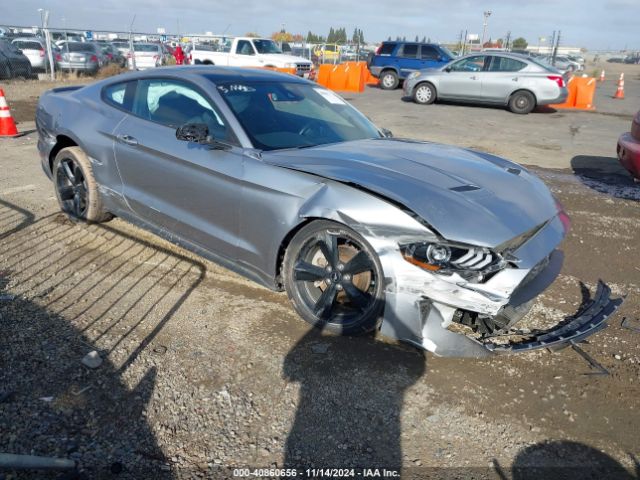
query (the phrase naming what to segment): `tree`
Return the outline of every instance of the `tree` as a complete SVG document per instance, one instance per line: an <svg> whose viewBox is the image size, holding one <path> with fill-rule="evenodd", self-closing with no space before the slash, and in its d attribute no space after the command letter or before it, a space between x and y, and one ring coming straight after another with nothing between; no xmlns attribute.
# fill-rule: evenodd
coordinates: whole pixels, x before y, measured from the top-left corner
<svg viewBox="0 0 640 480"><path fill-rule="evenodd" d="M426 40L426 36L423 36L422 41L422 43L427 43Z"/></svg>
<svg viewBox="0 0 640 480"><path fill-rule="evenodd" d="M258 38L261 36L257 33L253 32L247 32L249 33L245 33L245 37Z"/></svg>
<svg viewBox="0 0 640 480"><path fill-rule="evenodd" d="M515 49L524 50L528 47L528 42L523 37L519 37L515 39L514 39L512 43L512 48Z"/></svg>
<svg viewBox="0 0 640 480"><path fill-rule="evenodd" d="M291 33L287 32L279 31L281 32L275 32L271 35L271 39L272 39L277 42L289 42L293 41L293 36Z"/></svg>
<svg viewBox="0 0 640 480"><path fill-rule="evenodd" d="M365 40L362 29L361 31L360 29L359 34L359 42L362 46L363 45L366 43Z"/></svg>
<svg viewBox="0 0 640 480"><path fill-rule="evenodd" d="M352 43L359 43L360 33L358 29L359 28L355 28L352 37Z"/></svg>
<svg viewBox="0 0 640 480"><path fill-rule="evenodd" d="M419 37L417 34L415 37L415 42L418 43L419 41Z"/></svg>
<svg viewBox="0 0 640 480"><path fill-rule="evenodd" d="M336 35L335 31L333 27L330 27L330 29L329 33L327 37L327 43L335 43L335 39Z"/></svg>

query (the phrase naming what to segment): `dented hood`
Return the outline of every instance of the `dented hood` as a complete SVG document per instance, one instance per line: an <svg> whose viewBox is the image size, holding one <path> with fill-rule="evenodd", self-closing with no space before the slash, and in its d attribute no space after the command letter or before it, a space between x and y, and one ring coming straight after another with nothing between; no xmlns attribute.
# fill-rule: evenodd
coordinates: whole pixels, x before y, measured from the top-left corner
<svg viewBox="0 0 640 480"><path fill-rule="evenodd" d="M519 165L489 154L438 144L397 139L369 139L303 149L263 152L263 162L312 174L361 187L401 204L421 217L446 239L483 246L494 247L524 233L554 217L558 212L555 200L543 182Z"/></svg>

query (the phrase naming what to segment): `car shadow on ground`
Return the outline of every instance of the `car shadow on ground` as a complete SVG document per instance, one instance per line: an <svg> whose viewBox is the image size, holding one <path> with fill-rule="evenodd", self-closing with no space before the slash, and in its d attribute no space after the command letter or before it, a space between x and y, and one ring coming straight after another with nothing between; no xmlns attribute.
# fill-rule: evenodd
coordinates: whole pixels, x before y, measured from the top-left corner
<svg viewBox="0 0 640 480"><path fill-rule="evenodd" d="M312 329L302 337L289 352L284 360L283 373L286 380L300 384L299 398L293 424L286 442L284 468L321 468L332 466L358 468L385 468L400 471L402 466L401 431L400 417L406 390L425 373L425 358L423 352L408 346L384 344L371 337L350 338L324 334L317 329Z"/></svg>
<svg viewBox="0 0 640 480"><path fill-rule="evenodd" d="M536 480L540 479L551 480L632 480L640 478L640 465L635 457L630 456L635 468L635 476L616 460L600 450L578 442L561 440L563 441L546 441L526 447L518 453L513 463L510 477L495 459L493 463L500 480Z"/></svg>
<svg viewBox="0 0 640 480"><path fill-rule="evenodd" d="M508 113L510 113L506 106L477 103L465 102L449 100L437 100L433 105L443 105L459 107L465 107L477 109L482 109L503 110ZM537 106L530 114L553 114L559 112L550 106ZM413 97L407 96L402 96L401 100L406 103L414 103Z"/></svg>
<svg viewBox="0 0 640 480"><path fill-rule="evenodd" d="M577 155L571 159L571 166L574 173L579 180L586 186L594 190L612 197L622 199L640 201L640 184L636 184L631 176L620 164L616 157Z"/></svg>
<svg viewBox="0 0 640 480"><path fill-rule="evenodd" d="M0 452L74 459L78 462L83 478L172 478L176 472L170 469L144 413L156 385L156 371L167 348L159 342L158 335L204 278L206 270L203 264L157 244L130 235L116 225L76 225L59 213L35 220L32 213L2 199L0 209L0 366ZM97 369L90 369L81 363L84 356L95 349L103 361ZM36 478L58 478L39 471ZM34 478L35 472L23 472L24 478Z"/></svg>

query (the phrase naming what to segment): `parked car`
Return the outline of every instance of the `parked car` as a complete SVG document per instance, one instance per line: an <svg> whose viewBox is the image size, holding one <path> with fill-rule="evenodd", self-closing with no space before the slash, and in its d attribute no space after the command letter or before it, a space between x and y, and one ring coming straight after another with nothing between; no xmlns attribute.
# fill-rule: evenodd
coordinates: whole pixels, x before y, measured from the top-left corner
<svg viewBox="0 0 640 480"><path fill-rule="evenodd" d="M141 70L160 67L166 64L165 55L162 49L161 45L153 43L136 43L132 46L134 47L135 65L135 69ZM134 63L130 52L128 55L128 65L129 69L134 69Z"/></svg>
<svg viewBox="0 0 640 480"><path fill-rule="evenodd" d="M48 62L46 46L46 42L38 37L19 37L12 40L11 43L23 53L28 58L31 65L32 71L43 71L48 69Z"/></svg>
<svg viewBox="0 0 640 480"><path fill-rule="evenodd" d="M336 44L324 44L315 46L313 53L318 59L320 63L337 63L340 61L341 47Z"/></svg>
<svg viewBox="0 0 640 480"><path fill-rule="evenodd" d="M624 133L619 137L617 148L617 155L620 162L623 167L628 170L631 175L638 181L640 181L640 110L633 119L630 132Z"/></svg>
<svg viewBox="0 0 640 480"><path fill-rule="evenodd" d="M126 67L127 61L126 56L121 53L116 46L110 43L100 43L102 54L106 56L107 60L107 63L111 63L117 65L121 67Z"/></svg>
<svg viewBox="0 0 640 480"><path fill-rule="evenodd" d="M627 64L636 64L640 63L640 53L634 53L636 54L631 54L627 55L624 59L624 63Z"/></svg>
<svg viewBox="0 0 640 480"><path fill-rule="evenodd" d="M126 58L129 53L130 49L130 45L128 41L115 41L111 43L113 44L122 55Z"/></svg>
<svg viewBox="0 0 640 480"><path fill-rule="evenodd" d="M380 87L389 90L397 88L401 81L407 78L411 73L428 68L438 68L450 62L456 57L445 47L436 44L409 42L383 42L369 59L368 64L371 74L380 79Z"/></svg>
<svg viewBox="0 0 640 480"><path fill-rule="evenodd" d="M286 291L299 315L312 325L345 335L377 331L442 355L475 356L569 346L600 330L623 300L610 300L610 290L602 282L587 309L549 331L515 331L511 329L533 305L533 301L558 275L563 257L557 249L569 229L569 219L543 182L521 166L487 153L424 142L390 138L338 95L307 80L267 70L189 66L129 73L88 85L55 89L41 95L35 115L43 170L51 180L61 210L74 221L96 223L118 216L274 289ZM503 335L507 334L517 335L511 343Z"/></svg>
<svg viewBox="0 0 640 480"><path fill-rule="evenodd" d="M533 59L516 54L486 52L477 54L469 54L437 69L424 70L410 74L404 84L404 94L420 104L430 104L437 100L451 100L507 106L514 113L525 114L531 112L536 106L564 102L568 94L564 78L560 72Z"/></svg>
<svg viewBox="0 0 640 480"><path fill-rule="evenodd" d="M284 54L275 41L263 38L237 37L221 45L215 45L207 47L197 44L189 51L189 57L192 64L216 65L250 67L269 67L295 69L296 75L309 77L313 64L307 59Z"/></svg>
<svg viewBox="0 0 640 480"><path fill-rule="evenodd" d="M98 44L91 42L63 42L60 46L60 59L57 63L57 67L61 70L66 71L73 71L92 75L97 73L99 69L106 61Z"/></svg>
<svg viewBox="0 0 640 480"><path fill-rule="evenodd" d="M9 79L18 77L27 78L31 78L33 74L31 64L27 56L24 55L15 45L4 39L0 39L0 79Z"/></svg>

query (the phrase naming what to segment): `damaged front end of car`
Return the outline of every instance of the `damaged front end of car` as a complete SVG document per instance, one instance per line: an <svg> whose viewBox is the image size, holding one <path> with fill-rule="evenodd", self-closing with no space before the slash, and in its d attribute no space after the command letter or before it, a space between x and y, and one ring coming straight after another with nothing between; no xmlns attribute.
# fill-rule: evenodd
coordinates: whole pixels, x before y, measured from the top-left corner
<svg viewBox="0 0 640 480"><path fill-rule="evenodd" d="M568 228L568 218L560 208L558 215L503 245L494 248L466 245L440 239L434 233L430 239L413 242L402 241L395 249L390 245L379 249L386 277L394 280L387 284L385 295L386 306L381 331L383 335L408 342L441 356L480 357L501 353L513 353L545 348L556 350L580 341L604 328L607 320L622 303L622 299L610 299L610 290L603 282L599 282L594 297L575 315L546 330L518 329L518 322L529 312L537 297L558 277L563 261L563 253L556 248L562 240ZM379 244L381 238L370 240Z"/></svg>

